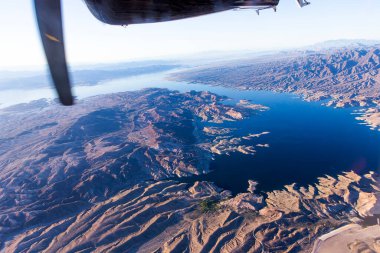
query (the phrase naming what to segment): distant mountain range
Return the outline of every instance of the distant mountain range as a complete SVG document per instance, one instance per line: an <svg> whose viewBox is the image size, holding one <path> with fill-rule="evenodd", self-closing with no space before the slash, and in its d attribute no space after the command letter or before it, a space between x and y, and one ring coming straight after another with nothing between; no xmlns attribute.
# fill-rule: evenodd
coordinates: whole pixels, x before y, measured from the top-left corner
<svg viewBox="0 0 380 253"><path fill-rule="evenodd" d="M314 44L310 46L304 47L309 49L310 50L321 50L330 49L345 48L349 48L362 47L380 45L380 40L356 40L342 39L340 40L332 40L326 41L319 43Z"/></svg>
<svg viewBox="0 0 380 253"><path fill-rule="evenodd" d="M307 52L312 51L318 51L334 49L366 47L371 46L380 45L380 41L374 40L343 40L331 40L296 49L259 51L253 50L221 51L216 51L204 52L196 54L179 56L158 60L145 60L115 63L107 63L101 64L95 63L91 65L83 65L73 66L71 74L75 84L84 85L93 85L105 80L164 71L176 68L190 66L206 66L210 64L222 64L227 63L232 60L235 61L259 58L265 56L282 54L297 51ZM44 87L48 87L50 81L46 71L29 71L0 71L0 90L9 89L34 89Z"/></svg>
<svg viewBox="0 0 380 253"><path fill-rule="evenodd" d="M269 90L281 92L292 92L303 95L306 100L318 100L329 99L329 105L340 107L351 106L368 106L380 104L380 44L369 45L376 42L340 41L332 41L315 46L314 48L328 47L328 49L313 51L314 50L281 52L277 54L271 54L250 59L238 60L189 70L174 74L172 78L183 81L222 86L253 90ZM342 45L346 47L330 47L334 45Z"/></svg>

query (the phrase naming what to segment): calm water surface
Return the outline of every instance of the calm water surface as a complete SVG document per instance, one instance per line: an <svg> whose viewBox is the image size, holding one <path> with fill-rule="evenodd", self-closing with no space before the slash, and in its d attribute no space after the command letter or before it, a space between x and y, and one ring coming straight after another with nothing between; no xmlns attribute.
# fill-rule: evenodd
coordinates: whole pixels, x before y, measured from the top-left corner
<svg viewBox="0 0 380 253"><path fill-rule="evenodd" d="M268 92L246 91L241 91L220 87L214 87L170 81L163 79L166 74L162 73L109 81L96 86L83 86L75 88L75 94L80 98L101 94L133 90L150 87L156 87L173 89L181 91L198 90L206 90L232 98L232 103L242 99L248 99L255 103L263 104L270 107L269 111L259 113L246 120L227 124L222 126L239 127L237 135L267 131L271 133L254 140L254 143L270 144L270 148L257 148L257 153L253 156L236 153L230 155L217 156L210 166L212 172L205 175L188 178L182 181L206 180L215 182L219 186L236 193L245 191L247 187L247 180L252 179L259 182L259 190L265 191L282 188L283 185L296 182L300 185L305 185L316 182L316 178L327 174L333 176L343 171L351 171L364 172L369 170L378 171L380 167L380 132L371 131L367 126L359 125L352 114L353 109L337 109L325 107L316 102L305 102L293 95ZM48 90L36 91L33 99L41 97L51 97L53 93Z"/></svg>

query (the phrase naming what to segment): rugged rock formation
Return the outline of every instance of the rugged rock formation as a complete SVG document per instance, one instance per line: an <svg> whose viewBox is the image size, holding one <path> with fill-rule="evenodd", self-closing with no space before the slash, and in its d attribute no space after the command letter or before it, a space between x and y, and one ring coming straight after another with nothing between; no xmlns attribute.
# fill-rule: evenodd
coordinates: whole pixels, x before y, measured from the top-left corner
<svg viewBox="0 0 380 253"><path fill-rule="evenodd" d="M103 201L94 203L80 211L60 217L53 221L41 223L13 235L5 245L6 252L31 252L35 251L58 252L78 251L85 252L117 252L121 251L134 252L259 252L263 250L271 252L309 251L314 240L320 235L348 222L349 218L361 213L360 197L355 196L372 192L379 192L376 186L380 181L373 173L361 176L351 172L335 178L327 177L321 178L319 183L313 186L296 190L295 186L289 186L282 190L267 193L268 197L247 193L243 193L231 198L229 193L216 187L211 183L197 182L192 186L172 181L143 182L123 190ZM202 202L213 198L218 207L210 212L202 212L199 207ZM379 206L371 204L367 210L380 213Z"/></svg>
<svg viewBox="0 0 380 253"><path fill-rule="evenodd" d="M256 134L250 134L246 136L238 137L234 137L225 134L230 133L230 130L224 131L226 129L220 129L216 130L214 129L206 129L206 133L209 135L215 135L215 133L219 133L220 136L216 136L214 139L209 141L210 142L199 144L202 148L214 154L220 155L227 154L227 155L234 152L238 152L249 155L253 155L257 152L255 147L269 147L269 144L258 144L254 145L250 144L244 144L244 142L248 140L250 141L255 138L259 138L261 136L270 133L268 132L264 132Z"/></svg>
<svg viewBox="0 0 380 253"><path fill-rule="evenodd" d="M236 252L286 252L310 250L314 240L323 234L350 222L353 217L362 218L380 213L380 179L374 172L363 175L349 172L334 178L329 176L321 177L317 184L305 187L290 184L283 189L261 194L255 192L256 183L251 181L248 191L234 196L208 182L197 182L191 185L168 180L167 177L197 174L207 172L212 146L221 142L217 149L221 152L254 152L250 146L245 146L244 141L255 141L268 132L233 137L233 128L227 132L217 128L205 134L203 129L224 121L231 121L250 116L259 107L243 102L244 106L231 106L221 103L223 98L207 92L182 93L159 89L149 89L141 91L109 95L84 100L74 108L64 108L44 100L3 110L0 115L3 131L0 135L0 234L1 248L6 252Z"/></svg>
<svg viewBox="0 0 380 253"><path fill-rule="evenodd" d="M372 106L380 103L380 47L376 45L348 48L337 48L319 51L299 51L282 53L255 58L251 60L245 60L229 62L214 66L195 69L174 74L171 78L193 82L237 88L247 90L269 90L281 92L293 92L301 95L307 100L317 100L330 99L328 105L337 107L356 106Z"/></svg>
<svg viewBox="0 0 380 253"><path fill-rule="evenodd" d="M203 130L204 133L208 135L224 135L229 134L235 130L237 129L226 128L214 127L204 127Z"/></svg>
<svg viewBox="0 0 380 253"><path fill-rule="evenodd" d="M3 130L0 135L0 240L23 229L38 225L42 222L49 223L82 210L100 201L104 201L120 191L146 180L158 180L176 176L184 176L204 173L208 171L209 161L213 155L207 146L220 136L225 140L234 138L218 134L208 137L201 132L205 124L233 121L250 116L255 111L254 107L229 106L221 103L224 98L207 92L196 92L182 93L159 89L149 89L143 91L114 94L95 97L80 101L77 106L66 108L45 100L10 107L0 111L0 119ZM249 146L241 150L232 141L227 148L230 152L252 150Z"/></svg>
<svg viewBox="0 0 380 253"><path fill-rule="evenodd" d="M295 184L287 186L285 191L276 191L269 193L267 198L268 208L288 213L300 211L310 213L319 217L333 218L337 218L337 215L348 216L352 215L367 216L380 213L379 202L379 190L380 182L378 178L372 173L360 176L353 172L349 172L335 178L328 176L319 179L319 183L314 186L309 186L308 188L302 187L298 188Z"/></svg>

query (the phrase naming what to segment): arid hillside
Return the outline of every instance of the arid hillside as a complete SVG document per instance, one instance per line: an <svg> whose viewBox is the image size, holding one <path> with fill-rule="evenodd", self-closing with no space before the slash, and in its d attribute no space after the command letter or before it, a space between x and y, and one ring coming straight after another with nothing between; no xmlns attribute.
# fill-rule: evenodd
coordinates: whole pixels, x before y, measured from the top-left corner
<svg viewBox="0 0 380 253"><path fill-rule="evenodd" d="M161 89L148 89L140 91L99 96L80 101L75 107L63 107L47 100L41 100L26 104L22 104L1 110L0 117L2 128L0 135L0 242L14 233L39 224L52 222L82 210L97 202L111 197L119 191L148 180L160 180L176 176L185 176L208 172L209 161L214 153L236 152L255 153L254 147L241 145L241 138L231 138L223 134L203 135L202 122L219 123L244 119L265 108L247 103L230 106L221 103L225 98L206 92L196 92L182 93ZM223 145L218 143L223 140Z"/></svg>

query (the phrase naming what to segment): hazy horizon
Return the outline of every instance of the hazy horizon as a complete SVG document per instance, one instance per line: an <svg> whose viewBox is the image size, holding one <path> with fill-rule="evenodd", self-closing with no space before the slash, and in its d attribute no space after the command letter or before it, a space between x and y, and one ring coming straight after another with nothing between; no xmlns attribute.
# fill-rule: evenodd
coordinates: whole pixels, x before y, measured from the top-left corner
<svg viewBox="0 0 380 253"><path fill-rule="evenodd" d="M342 46L342 44L347 45L357 43L380 44L380 40L354 39L343 39L327 40L318 42L300 47L292 47L286 48L254 50L254 49L249 50L245 49L227 50L211 50L194 53L186 53L175 55L167 55L161 56L129 59L106 62L98 61L100 62L76 63L68 63L69 67L72 68L71 71L85 69L92 67L108 66L120 64L143 63L150 62L158 64L168 62L177 62L195 59L196 60L205 59L214 60L226 55L234 56L240 58L243 53L250 57L256 54L260 55L264 54L279 53L283 51L307 50L309 46L311 50L315 50L324 49ZM25 65L6 67L1 67L0 72L2 74L7 73L12 74L21 72L33 74L41 72L47 71L47 63L40 65ZM318 47L326 44L326 47ZM230 60L229 58L224 60Z"/></svg>
<svg viewBox="0 0 380 253"><path fill-rule="evenodd" d="M380 34L374 33L380 25L377 14L380 10L380 2L373 0L368 0L360 2L339 0L331 2L313 0L310 6L300 9L295 2L281 0L276 13L271 10L262 11L258 17L254 11L230 11L177 21L151 24L133 25L127 27L113 26L106 25L96 20L90 13L82 1L70 2L63 2L63 9L66 49L68 61L71 66L146 60L151 59L168 58L185 55L202 54L206 52L255 51L279 50L302 47L329 40L348 39L380 40ZM0 50L0 70L27 69L42 69L46 64L38 36L32 2L28 0L27 4L21 6L14 2L6 2L0 11L0 21L3 41Z"/></svg>

